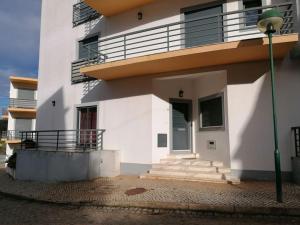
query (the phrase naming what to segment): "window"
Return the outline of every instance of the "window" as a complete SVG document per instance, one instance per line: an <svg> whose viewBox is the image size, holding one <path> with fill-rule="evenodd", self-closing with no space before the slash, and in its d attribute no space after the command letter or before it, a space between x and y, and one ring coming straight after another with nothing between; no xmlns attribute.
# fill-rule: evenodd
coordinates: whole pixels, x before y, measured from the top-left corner
<svg viewBox="0 0 300 225"><path fill-rule="evenodd" d="M81 41L79 41L79 59L85 59L83 58L89 59L96 58L98 53L98 36L92 36L94 37L87 38Z"/></svg>
<svg viewBox="0 0 300 225"><path fill-rule="evenodd" d="M262 5L262 1L260 0L243 0L243 6L244 10L248 10L245 13L245 26L255 26L257 22L260 13L261 15L262 11L258 9L255 9L251 10L251 8L261 7Z"/></svg>
<svg viewBox="0 0 300 225"><path fill-rule="evenodd" d="M18 89L17 94L17 98L19 99L23 99L34 100L35 98L35 92L34 90L26 89Z"/></svg>
<svg viewBox="0 0 300 225"><path fill-rule="evenodd" d="M200 124L200 129L211 128L216 128L223 127L224 125L224 118L223 101L223 97L222 93L217 95L211 96L205 98L199 99L199 104Z"/></svg>

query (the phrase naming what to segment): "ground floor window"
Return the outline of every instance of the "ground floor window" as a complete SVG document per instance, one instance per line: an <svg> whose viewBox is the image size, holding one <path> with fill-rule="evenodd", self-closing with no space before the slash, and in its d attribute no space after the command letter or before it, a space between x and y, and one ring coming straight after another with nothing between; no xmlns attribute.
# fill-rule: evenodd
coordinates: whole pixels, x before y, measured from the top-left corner
<svg viewBox="0 0 300 225"><path fill-rule="evenodd" d="M223 94L219 94L211 96L199 99L199 111L200 125L200 129L213 128L219 128L224 127L224 121L223 98L224 100Z"/></svg>

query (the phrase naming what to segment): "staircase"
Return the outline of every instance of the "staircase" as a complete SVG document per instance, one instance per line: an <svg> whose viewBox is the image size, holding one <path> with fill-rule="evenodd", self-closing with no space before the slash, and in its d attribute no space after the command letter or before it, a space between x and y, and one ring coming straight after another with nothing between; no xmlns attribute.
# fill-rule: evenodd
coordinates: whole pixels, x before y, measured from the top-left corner
<svg viewBox="0 0 300 225"><path fill-rule="evenodd" d="M224 183L231 183L235 184L240 183L240 180L231 176L231 170L223 166L223 162L202 160L199 158L199 154L182 154L178 155L170 155L165 159L161 159L159 164L153 164L151 170L146 174L140 176L141 179L165 179L169 180L174 179L174 180L197 181L203 182Z"/></svg>

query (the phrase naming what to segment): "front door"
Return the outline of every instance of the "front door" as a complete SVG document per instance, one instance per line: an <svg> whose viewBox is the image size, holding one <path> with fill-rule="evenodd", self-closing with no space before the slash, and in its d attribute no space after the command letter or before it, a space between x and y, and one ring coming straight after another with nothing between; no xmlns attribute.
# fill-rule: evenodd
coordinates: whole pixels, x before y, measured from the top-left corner
<svg viewBox="0 0 300 225"><path fill-rule="evenodd" d="M192 103L191 101L176 100L172 101L171 100L172 108L172 137L173 149L171 149L175 152L186 151L191 151L192 135L192 124L191 120L192 110Z"/></svg>

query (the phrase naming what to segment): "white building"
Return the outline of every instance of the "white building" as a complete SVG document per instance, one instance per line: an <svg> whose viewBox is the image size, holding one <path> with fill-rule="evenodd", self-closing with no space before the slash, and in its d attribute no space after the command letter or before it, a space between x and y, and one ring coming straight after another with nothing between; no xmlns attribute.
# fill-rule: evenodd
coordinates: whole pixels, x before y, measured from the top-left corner
<svg viewBox="0 0 300 225"><path fill-rule="evenodd" d="M8 112L7 118L8 120L8 125L6 133L3 137L6 136L6 156L9 157L20 144L21 142L20 130L21 131L35 130L36 116L36 110L37 88L38 80L33 78L10 76L10 86Z"/></svg>
<svg viewBox="0 0 300 225"><path fill-rule="evenodd" d="M270 8L278 8L284 17L284 24L280 34L273 37L276 68L277 105L282 175L288 179L291 171L291 158L294 154L291 137L291 128L300 125L300 78L299 74L300 66L299 58L291 57L290 51L298 41L299 22L300 18L299 1L271 0L226 0L222 1L196 0L165 0L161 1L149 0L121 1L85 0L79 3L75 0L43 0L42 8L38 94L37 130L105 129L103 140L103 149L121 150L121 174L142 174L170 155L197 153L201 160L216 161L223 163L226 168L230 168L233 175L243 178L271 179L274 172L274 144L270 76L269 72L268 39L256 29L256 22L259 14Z"/></svg>

